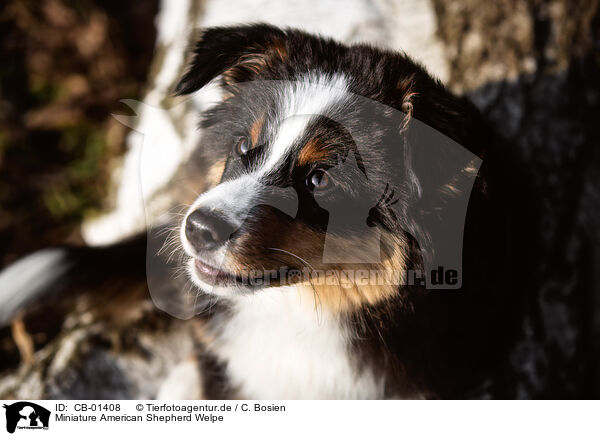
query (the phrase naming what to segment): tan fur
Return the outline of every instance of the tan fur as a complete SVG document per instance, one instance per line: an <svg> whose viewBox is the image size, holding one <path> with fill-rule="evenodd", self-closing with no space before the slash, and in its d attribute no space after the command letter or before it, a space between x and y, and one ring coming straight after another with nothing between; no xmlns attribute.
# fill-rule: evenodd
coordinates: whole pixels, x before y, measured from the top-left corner
<svg viewBox="0 0 600 436"><path fill-rule="evenodd" d="M264 124L265 120L265 116L263 113L263 115L257 118L252 125L250 129L250 139L253 146L256 146L260 137L260 132L261 134Z"/></svg>
<svg viewBox="0 0 600 436"><path fill-rule="evenodd" d="M242 75L249 71L256 75L258 75L270 65L278 61L283 61L288 55L287 49L283 41L275 41L268 47L258 47L249 50L249 53L240 57L236 65L223 73L224 81L229 85L234 85L242 80Z"/></svg>
<svg viewBox="0 0 600 436"><path fill-rule="evenodd" d="M401 125L401 130L405 130L413 116L414 109L413 102L414 98L417 96L417 92L414 89L414 76L412 75L408 77L403 79L398 83L397 87L399 92L403 95L403 99L401 107L402 110L406 115L405 119L402 126Z"/></svg>
<svg viewBox="0 0 600 436"><path fill-rule="evenodd" d="M330 157L330 152L317 138L311 138L305 145L301 150L298 157L298 165L305 165L316 162L323 161Z"/></svg>
<svg viewBox="0 0 600 436"><path fill-rule="evenodd" d="M379 303L397 294L399 288L398 283L390 279L395 274L402 275L406 268L405 247L405 241L401 240L394 241L395 249L379 263L361 264L331 264L327 265L328 270L337 273L337 282L331 283L322 283L322 281L302 283L300 287L308 297L313 296L316 304L336 313L346 313ZM339 250L356 250L360 241L340 238L339 243ZM353 272L358 275L359 270L369 276L365 283L366 275L351 277L344 275L348 271ZM384 280L377 281L372 279L378 276Z"/></svg>
<svg viewBox="0 0 600 436"><path fill-rule="evenodd" d="M278 220L265 217L264 222L265 230L242 235L230 249L226 266L233 271L264 270L277 270L283 266L310 273L309 280L295 283L306 297L314 300L316 306L335 312L345 313L378 303L397 294L399 286L398 281L388 280L395 274L402 277L406 267L406 242L403 238L387 234L381 234L389 248L386 253L381 253L382 259L379 263L359 264L347 264L323 263L322 249L325 235L297 222L283 224ZM364 245L359 238L335 237L329 239L335 250L346 251L359 249ZM365 278L349 277L345 273L360 271L369 275L369 279L365 284ZM384 279L377 281L370 280L372 274Z"/></svg>

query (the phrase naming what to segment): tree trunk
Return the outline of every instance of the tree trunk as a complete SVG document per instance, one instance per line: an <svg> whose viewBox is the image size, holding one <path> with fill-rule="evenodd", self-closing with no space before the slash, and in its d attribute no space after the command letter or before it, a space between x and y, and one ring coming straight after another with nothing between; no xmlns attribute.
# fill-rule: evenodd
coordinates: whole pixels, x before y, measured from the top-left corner
<svg viewBox="0 0 600 436"><path fill-rule="evenodd" d="M571 1L504 0L491 2L478 0L434 1L440 38L445 42L450 69L449 87L470 96L489 120L506 146L517 151L520 162L533 177L535 192L542 204L542 217L539 223L539 234L531 236L531 241L523 241L523 250L529 243L541 242L544 254L537 263L538 283L533 290L523 330L523 339L510 357L516 381L502 396L568 398L598 397L600 390L599 366L600 282L597 276L600 266L599 232L600 192L600 128L600 9L596 0Z"/></svg>

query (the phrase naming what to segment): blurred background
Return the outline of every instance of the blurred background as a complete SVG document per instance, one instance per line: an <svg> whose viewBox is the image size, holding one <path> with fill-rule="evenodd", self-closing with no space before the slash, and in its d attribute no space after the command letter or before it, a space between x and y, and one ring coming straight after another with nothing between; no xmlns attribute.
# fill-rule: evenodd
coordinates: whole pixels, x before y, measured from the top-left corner
<svg viewBox="0 0 600 436"><path fill-rule="evenodd" d="M124 156L138 148L128 129L110 114L127 112L120 99L164 102L184 60L192 29L216 23L264 21L295 26L332 35L347 42L364 41L403 50L418 59L453 91L470 96L500 137L532 174L544 210L538 234L531 237L543 245L545 256L539 260L538 285L533 290L520 341L504 364L513 371L512 383L495 392L481 392L482 397L494 395L513 398L570 398L597 397L600 392L600 280L599 219L600 203L600 13L599 0L367 0L311 2L262 0L144 1L5 0L0 9L0 269L27 253L55 244L111 241L136 232L136 227L116 218L137 215L123 207L128 197L120 194L135 180ZM66 314L25 319L0 329L0 398L155 398L168 372L191 353L188 325L158 312L142 291L137 304L144 314L118 324L74 303ZM77 345L78 355L57 363L56 356L68 343ZM181 58L172 72L164 63L172 52ZM181 117L197 115L188 109Z"/></svg>
<svg viewBox="0 0 600 436"><path fill-rule="evenodd" d="M113 1L10 0L2 3L0 14L0 47L2 58L0 69L0 248L0 267L25 254L45 246L68 242L80 242L79 225L84 218L97 214L108 193L110 174L115 165L115 158L124 152L127 128L110 115L123 110L120 99L127 98L141 99L152 60L156 35L154 20L158 10L158 1L133 2L125 7L123 2Z"/></svg>

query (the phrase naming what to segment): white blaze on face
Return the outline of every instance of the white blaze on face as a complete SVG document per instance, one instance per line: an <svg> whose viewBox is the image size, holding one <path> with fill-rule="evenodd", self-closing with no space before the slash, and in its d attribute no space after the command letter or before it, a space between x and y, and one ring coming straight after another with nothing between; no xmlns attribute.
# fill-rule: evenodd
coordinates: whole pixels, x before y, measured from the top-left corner
<svg viewBox="0 0 600 436"><path fill-rule="evenodd" d="M277 130L271 134L272 139L264 164L259 167L257 175L261 176L277 169L295 149L298 145L298 139L302 137L313 120L318 116L327 114L335 105L339 105L345 101L349 95L347 80L343 75L323 75L309 74L300 80L288 82L280 94L280 107L276 121L273 128Z"/></svg>
<svg viewBox="0 0 600 436"><path fill-rule="evenodd" d="M253 176L247 174L238 178L221 183L212 189L202 194L198 198L190 208L180 227L180 239L185 250L188 254L193 255L194 249L187 240L185 232L185 224L189 215L197 209L202 208L208 212L219 214L228 220L235 228L239 228L245 219L249 210L251 209L256 197L260 194L261 187ZM213 253L215 264L221 265L225 259L226 253L225 247L222 247Z"/></svg>
<svg viewBox="0 0 600 436"><path fill-rule="evenodd" d="M230 222L236 226L240 226L246 217L247 211L251 208L255 198L260 195L261 186L253 175L246 174L234 179L223 182L200 196L190 208L190 213L198 208L202 208L209 212L220 214L227 217Z"/></svg>
<svg viewBox="0 0 600 436"><path fill-rule="evenodd" d="M298 81L292 81L286 84L280 92L279 113L268 135L271 139L268 150L262 162L254 166L254 171L222 183L200 196L191 207L189 213L201 207L213 212L217 212L225 216L235 225L241 225L249 210L261 200L263 191L261 179L270 173L278 170L295 148L303 145L298 142L316 116L325 115L336 106L344 102L349 96L347 81L343 75L317 75L311 74Z"/></svg>

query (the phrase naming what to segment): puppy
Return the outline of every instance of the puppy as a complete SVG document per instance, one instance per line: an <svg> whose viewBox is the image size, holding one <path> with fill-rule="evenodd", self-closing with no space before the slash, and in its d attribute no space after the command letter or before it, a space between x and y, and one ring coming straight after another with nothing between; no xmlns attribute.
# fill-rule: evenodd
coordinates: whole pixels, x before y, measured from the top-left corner
<svg viewBox="0 0 600 436"><path fill-rule="evenodd" d="M210 166L222 173L218 184L195 198L177 228L175 236L185 278L193 287L189 306L198 316L198 350L205 398L357 399L398 398L461 398L485 395L505 397L507 355L519 323L527 282L526 250L515 249L514 241L525 241L523 217L514 218L521 204L514 197L517 175L507 178L504 150L493 142L476 108L466 99L455 96L405 55L360 44L350 46L299 31L257 24L205 29L194 49L189 68L175 89L180 97L197 91L217 79L223 91L223 100L201 115L202 142L183 173L191 181L206 176L193 170ZM151 233L147 266L150 292L169 299L163 282L176 283ZM19 301L19 308L48 286L38 284ZM78 271L77 261L70 256L66 274ZM63 254L54 263L66 264ZM5 319L15 308L0 313ZM6 272L0 282L9 285Z"/></svg>
<svg viewBox="0 0 600 436"><path fill-rule="evenodd" d="M212 397L289 398L418 398L462 396L475 389L503 353L517 311L508 303L515 288L509 277L492 272L507 265L507 213L493 185L496 170L487 162L497 160L477 110L466 99L456 97L404 55L361 45L347 46L299 31L259 25L207 29L196 44L189 69L176 87L177 95L191 94L218 77L224 93L223 101L202 115L204 158L224 167L220 183L197 198L186 213L179 230L187 277L212 304L203 332L204 374L221 374L205 378L205 394ZM450 244L463 249L448 281L432 291L434 264ZM389 279L396 272L402 280Z"/></svg>

